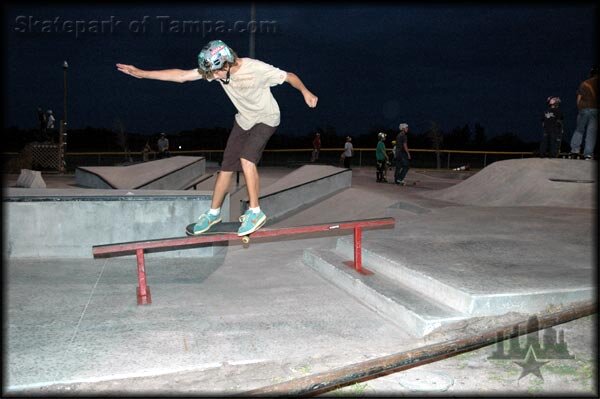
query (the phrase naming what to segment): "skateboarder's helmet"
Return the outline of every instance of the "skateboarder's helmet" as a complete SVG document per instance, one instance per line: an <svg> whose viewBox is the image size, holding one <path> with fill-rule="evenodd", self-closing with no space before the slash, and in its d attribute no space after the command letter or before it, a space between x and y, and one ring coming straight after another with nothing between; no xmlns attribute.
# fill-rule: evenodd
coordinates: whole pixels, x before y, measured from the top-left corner
<svg viewBox="0 0 600 399"><path fill-rule="evenodd" d="M560 98L558 97L551 96L547 98L547 101L548 105L559 105L561 102Z"/></svg>
<svg viewBox="0 0 600 399"><path fill-rule="evenodd" d="M385 140L386 138L386 134L383 132L379 132L378 135L378 140Z"/></svg>
<svg viewBox="0 0 600 399"><path fill-rule="evenodd" d="M235 58L234 53L229 46L227 46L222 40L213 40L204 46L198 55L199 68L205 72L213 71L221 69L224 66L225 62L233 63Z"/></svg>

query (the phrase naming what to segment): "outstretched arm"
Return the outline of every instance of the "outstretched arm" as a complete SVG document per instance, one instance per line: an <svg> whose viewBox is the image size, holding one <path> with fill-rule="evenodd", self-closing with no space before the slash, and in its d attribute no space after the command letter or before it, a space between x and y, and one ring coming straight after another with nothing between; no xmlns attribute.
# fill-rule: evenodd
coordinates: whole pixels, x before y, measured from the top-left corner
<svg viewBox="0 0 600 399"><path fill-rule="evenodd" d="M141 79L150 79L183 83L189 81L203 79L197 69L188 70L176 69L172 69L149 71L140 69L132 65L122 64L116 64L118 70L128 75Z"/></svg>
<svg viewBox="0 0 600 399"><path fill-rule="evenodd" d="M286 80L291 86L295 88L301 92L307 105L312 108L316 107L318 101L318 97L316 96L308 90L298 76L293 73L288 72L287 75Z"/></svg>

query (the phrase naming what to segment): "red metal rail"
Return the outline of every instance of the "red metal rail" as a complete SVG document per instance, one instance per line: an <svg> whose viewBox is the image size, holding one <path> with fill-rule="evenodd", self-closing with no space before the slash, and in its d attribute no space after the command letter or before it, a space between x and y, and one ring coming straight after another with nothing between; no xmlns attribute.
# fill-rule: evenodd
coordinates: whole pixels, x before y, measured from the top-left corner
<svg viewBox="0 0 600 399"><path fill-rule="evenodd" d="M144 251L149 250L167 250L191 248L202 244L227 241L237 241L241 242L241 238L235 233L223 233L225 234L204 235L189 237L181 237L111 244L94 246L92 251L95 258L130 255L135 253L137 261L137 268L138 278L137 297L139 305L151 303L150 291L146 281ZM394 226L395 222L394 218L379 218L352 221L281 228L263 228L251 234L252 239L271 237L276 237L333 231L343 231L352 230L354 234L354 260L345 263L354 267L357 272L364 274L373 274L362 267L362 228L377 228Z"/></svg>

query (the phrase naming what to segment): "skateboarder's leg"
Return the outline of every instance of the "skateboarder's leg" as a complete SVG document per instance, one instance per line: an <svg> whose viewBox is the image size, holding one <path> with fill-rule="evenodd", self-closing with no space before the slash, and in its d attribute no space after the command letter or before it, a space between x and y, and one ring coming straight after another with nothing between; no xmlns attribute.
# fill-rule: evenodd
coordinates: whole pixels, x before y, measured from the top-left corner
<svg viewBox="0 0 600 399"><path fill-rule="evenodd" d="M241 158L241 163L243 171L248 193L249 203L249 208L255 208L259 206L258 196L259 190L259 177L256 165L252 162L248 160Z"/></svg>
<svg viewBox="0 0 600 399"><path fill-rule="evenodd" d="M211 209L208 210L201 214L197 221L194 225L191 233L195 235L201 234L207 231L214 225L222 221L220 209L223 202L224 198L228 191L231 178L233 172L221 171L218 175L215 183L213 195L211 203Z"/></svg>
<svg viewBox="0 0 600 399"><path fill-rule="evenodd" d="M216 209L220 208L222 204L226 194L228 193L231 179L233 172L229 171L220 171L217 177L214 188L213 195L211 203L211 208Z"/></svg>

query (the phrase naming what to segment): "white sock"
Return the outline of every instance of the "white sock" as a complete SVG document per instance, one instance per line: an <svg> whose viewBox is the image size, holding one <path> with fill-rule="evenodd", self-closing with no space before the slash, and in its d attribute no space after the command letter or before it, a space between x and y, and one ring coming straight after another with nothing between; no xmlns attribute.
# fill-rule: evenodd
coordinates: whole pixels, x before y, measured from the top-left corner
<svg viewBox="0 0 600 399"><path fill-rule="evenodd" d="M209 214L214 216L218 216L220 213L220 207L215 209L211 208L209 211Z"/></svg>
<svg viewBox="0 0 600 399"><path fill-rule="evenodd" d="M249 208L249 210L256 214L257 214L261 211L260 206L259 207L253 208Z"/></svg>

